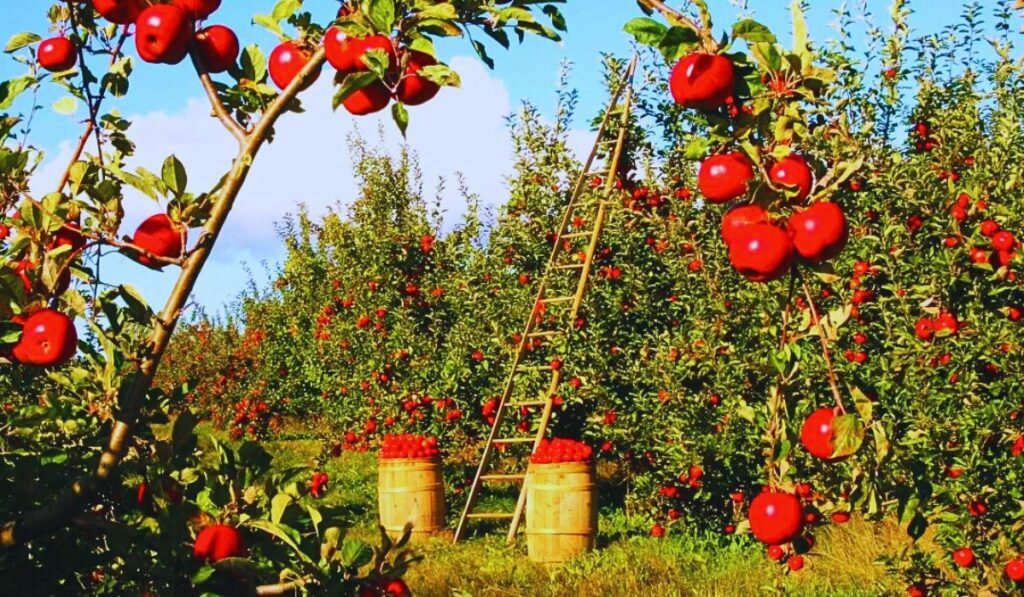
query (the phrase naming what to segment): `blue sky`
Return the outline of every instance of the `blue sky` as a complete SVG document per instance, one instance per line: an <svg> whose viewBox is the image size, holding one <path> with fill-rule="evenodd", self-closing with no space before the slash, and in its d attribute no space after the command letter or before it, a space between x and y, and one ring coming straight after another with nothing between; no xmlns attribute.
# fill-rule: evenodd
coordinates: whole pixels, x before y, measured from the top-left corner
<svg viewBox="0 0 1024 597"><path fill-rule="evenodd" d="M600 52L628 53L631 44L621 25L641 13L633 0L571 0L563 8L570 29L561 45L533 38L509 52L493 51L498 68L488 72L474 57L465 39L440 44L439 51L464 76L461 90L446 90L429 105L413 109L408 144L421 155L428 196L437 178L464 173L473 191L480 193L485 204L499 204L505 195L502 179L511 162L502 118L526 99L549 113L561 61L575 64L571 82L580 92L580 109L573 138L581 148L589 143L584 123L606 100L601 87ZM263 261L274 264L282 255L271 224L302 201L319 214L337 201L346 202L357 192L350 178L345 136L354 129L347 116L329 112L329 77L323 77L304 97L308 112L281 120L278 140L261 155L225 234L197 288L196 301L214 311L233 298L249 279L244 263L263 281ZM214 182L230 163L231 142L209 117L200 88L187 62L176 66L137 63L129 97L109 104L134 121L133 134L139 149L135 163L156 170L166 155L175 152L189 168L193 191ZM48 107L64 94L48 85L39 97L45 108L36 118L30 141L47 152L47 159L32 184L37 193L45 192L59 174L84 111L69 117L58 115ZM252 14L269 11L275 0L227 0L211 21L231 25L245 44L258 43L268 52L275 42L274 35L249 24ZM173 273L155 274L115 257L105 271L137 284L156 305L161 303L172 282ZM40 2L7 2L0 25L0 41L26 29L41 32L47 26ZM911 18L917 32L934 32L957 20L964 2L958 0L917 2L921 11ZM788 0L747 0L747 11L787 39L789 28ZM808 19L812 36L821 41L834 36L832 11L842 0L812 0ZM129 233L135 223L161 208L137 196L128 196L125 234ZM710 0L719 31L731 22L743 0ZM331 0L306 0L306 7L327 21L337 4ZM21 74L25 67L4 56L0 61L0 81ZM884 29L888 8L887 0L867 0L867 4ZM373 116L356 124L361 133L375 137L379 121ZM462 211L459 198L450 193L443 200L454 218ZM396 148L400 141L385 121L385 145Z"/></svg>

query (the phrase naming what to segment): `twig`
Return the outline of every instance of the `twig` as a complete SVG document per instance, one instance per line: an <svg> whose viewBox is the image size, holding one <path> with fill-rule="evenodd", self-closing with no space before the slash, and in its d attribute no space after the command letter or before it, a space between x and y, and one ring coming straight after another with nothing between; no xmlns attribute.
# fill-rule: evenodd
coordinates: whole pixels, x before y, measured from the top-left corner
<svg viewBox="0 0 1024 597"><path fill-rule="evenodd" d="M193 40L190 44L189 51L190 57L211 105L214 115L236 139L241 144L245 143L248 133L227 111L217 92L206 66L202 62Z"/></svg>
<svg viewBox="0 0 1024 597"><path fill-rule="evenodd" d="M96 116L99 111L99 107L105 97L105 88L101 88L100 95L90 108L90 117L83 132L61 177L55 191L60 194L70 179L72 167L79 160L89 139L97 130ZM121 36L111 53L110 67L116 62L128 37L130 26L126 24L122 30ZM102 160L102 149L99 158ZM81 49L79 49L81 65Z"/></svg>
<svg viewBox="0 0 1024 597"><path fill-rule="evenodd" d="M846 410L842 399L832 361L824 328L821 324L819 316L808 285L805 280L801 281L811 314L814 325L818 327L818 333L821 343L822 349L822 353L826 366L827 376L836 404L842 413L846 415Z"/></svg>
<svg viewBox="0 0 1024 597"><path fill-rule="evenodd" d="M713 52L717 51L718 47L710 32L705 30L696 23L692 18L677 10L670 7L660 0L639 0L640 3L661 13L668 21L692 30L697 33L700 37L706 50Z"/></svg>
<svg viewBox="0 0 1024 597"><path fill-rule="evenodd" d="M315 579L304 578L293 581L256 586L255 594L260 597L273 597L291 594L299 594L302 588L312 584L316 584Z"/></svg>

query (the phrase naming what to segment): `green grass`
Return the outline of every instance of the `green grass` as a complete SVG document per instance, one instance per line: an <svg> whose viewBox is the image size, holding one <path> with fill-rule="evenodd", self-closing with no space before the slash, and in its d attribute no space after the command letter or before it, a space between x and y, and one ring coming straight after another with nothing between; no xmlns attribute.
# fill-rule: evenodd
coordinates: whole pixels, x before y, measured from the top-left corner
<svg viewBox="0 0 1024 597"><path fill-rule="evenodd" d="M903 539L899 530L890 525L870 524L856 519L842 526L830 525L816 533L817 545L806 557L807 566L796 574L787 574L765 557L763 547L752 541L700 534L673 527L665 539L648 538L639 530L642 520L633 524L634 536L623 537L621 530L630 526L620 510L602 512L601 528L615 529L615 538L600 536L601 549L554 569L528 562L523 541L511 548L504 545L504 533L479 534L457 545L441 539L431 539L414 547L425 559L413 567L407 579L416 596L543 596L749 595L778 594L802 596L838 595L859 596L902 592L902 586L873 561L882 553L895 548ZM376 543L376 460L373 454L345 453L341 458L331 459L324 468L332 481L325 505L338 505L351 514L356 524L349 534ZM275 466L313 465L321 445L312 439L268 442L265 447L275 455ZM462 503L456 498L449 501L449 521L453 522Z"/></svg>

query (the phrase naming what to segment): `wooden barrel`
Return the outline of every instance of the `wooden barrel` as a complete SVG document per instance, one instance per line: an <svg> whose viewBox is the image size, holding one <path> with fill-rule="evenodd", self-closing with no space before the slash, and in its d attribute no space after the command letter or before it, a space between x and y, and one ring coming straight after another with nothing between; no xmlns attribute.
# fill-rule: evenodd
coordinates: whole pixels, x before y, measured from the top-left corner
<svg viewBox="0 0 1024 597"><path fill-rule="evenodd" d="M412 540L422 539L445 531L445 505L442 466L439 458L395 458L379 460L379 506L380 522L392 538L398 539L406 522L413 522Z"/></svg>
<svg viewBox="0 0 1024 597"><path fill-rule="evenodd" d="M548 564L556 564L595 549L598 518L594 468L592 463L571 462L554 464L531 464L528 471L526 509L526 530L529 558L533 561Z"/></svg>

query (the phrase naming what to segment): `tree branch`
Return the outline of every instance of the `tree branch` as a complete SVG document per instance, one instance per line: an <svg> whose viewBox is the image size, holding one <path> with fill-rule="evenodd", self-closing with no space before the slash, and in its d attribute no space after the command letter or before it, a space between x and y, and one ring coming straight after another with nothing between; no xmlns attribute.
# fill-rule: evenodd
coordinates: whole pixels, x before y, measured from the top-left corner
<svg viewBox="0 0 1024 597"><path fill-rule="evenodd" d="M55 192L60 193L69 181L72 167L80 158L89 139L97 129L96 121L100 106L105 98L105 89L101 87L101 91L95 102L90 102L90 116L85 129L79 139L68 163L59 181ZM121 35L111 54L109 65L112 66L117 60L128 37L130 26L126 24L122 29ZM85 65L82 61L83 52L79 48L80 64Z"/></svg>
<svg viewBox="0 0 1024 597"><path fill-rule="evenodd" d="M259 597L275 597L292 594L296 595L300 593L301 589L311 584L315 584L315 580L304 578L292 581L258 586L255 590L255 594Z"/></svg>
<svg viewBox="0 0 1024 597"><path fill-rule="evenodd" d="M202 62L194 41L190 42L189 53L190 57L213 110L213 114L236 139L242 145L249 134L227 111L217 92L206 66Z"/></svg>
<svg viewBox="0 0 1024 597"><path fill-rule="evenodd" d="M681 12L668 6L661 0L637 0L642 4L653 10L660 12L670 23L692 30L697 33L700 37L706 50L713 52L718 51L718 46L712 36L710 31L706 31L697 24L692 18Z"/></svg>
<svg viewBox="0 0 1024 597"><path fill-rule="evenodd" d="M833 365L824 328L820 322L820 318L808 286L806 281L801 281L802 285L812 317L813 323L818 329L818 333L821 343L822 349L822 353L826 366L827 376L836 404L842 413L846 413Z"/></svg>
<svg viewBox="0 0 1024 597"><path fill-rule="evenodd" d="M17 546L67 526L74 515L82 511L97 495L97 488L109 482L117 469L127 444L130 440L141 408L183 309L219 235L251 168L254 159L278 119L285 111L312 73L322 67L326 56L322 47L312 57L291 83L268 108L242 146L214 204L198 244L186 260L159 318L163 325L155 326L139 359L138 370L123 383L120 394L120 409L104 451L92 476L74 483L47 506L24 514L0 527L0 551Z"/></svg>

